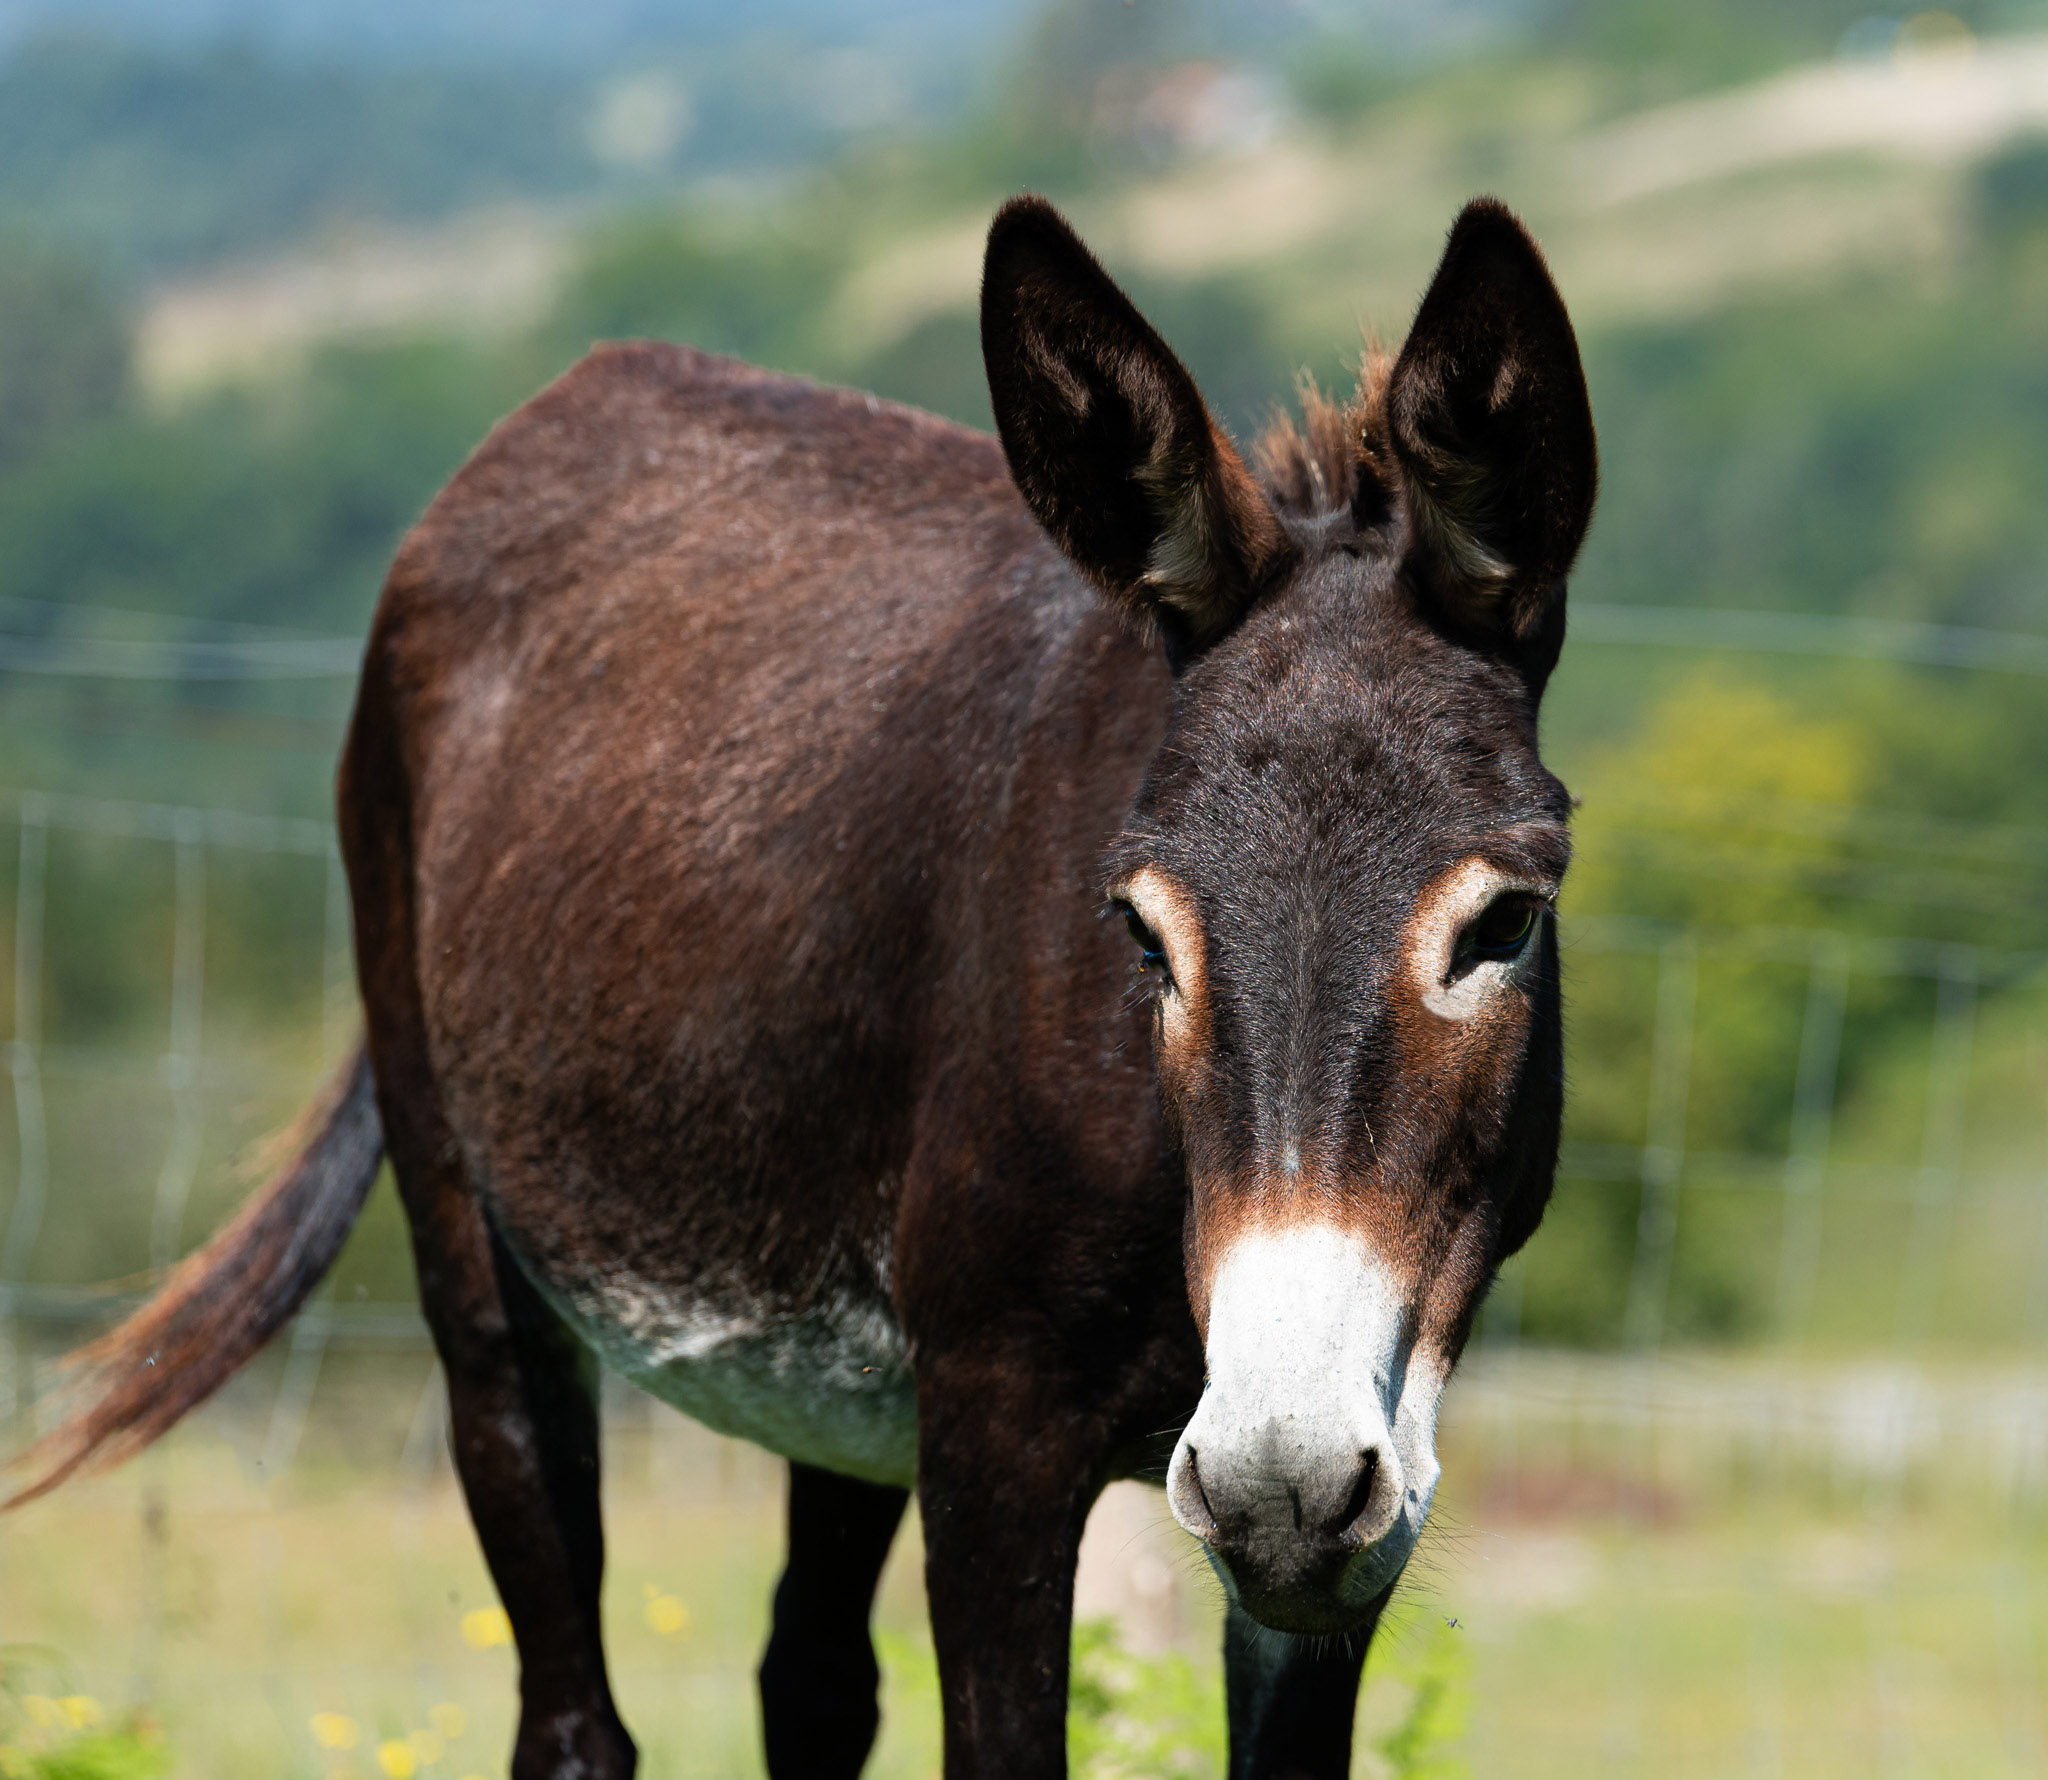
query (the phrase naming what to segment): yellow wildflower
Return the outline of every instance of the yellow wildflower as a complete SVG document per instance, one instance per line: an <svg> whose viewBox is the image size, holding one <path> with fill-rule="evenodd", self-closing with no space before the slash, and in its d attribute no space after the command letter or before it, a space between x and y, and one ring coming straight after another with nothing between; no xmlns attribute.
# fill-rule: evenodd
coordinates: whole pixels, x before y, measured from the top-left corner
<svg viewBox="0 0 2048 1780"><path fill-rule="evenodd" d="M386 1740L377 1747L377 1759L382 1772L392 1780L411 1780L416 1773L419 1765L410 1742L395 1740Z"/></svg>
<svg viewBox="0 0 2048 1780"><path fill-rule="evenodd" d="M466 1729L466 1714L460 1706L451 1702L444 1702L431 1707L428 1716L432 1727L444 1741L452 1741L461 1737Z"/></svg>
<svg viewBox="0 0 2048 1780"><path fill-rule="evenodd" d="M655 1592L647 1599L644 1610L644 1618L647 1625L661 1635L671 1637L680 1635L686 1631L690 1622L690 1615L684 1603L674 1594Z"/></svg>
<svg viewBox="0 0 2048 1780"><path fill-rule="evenodd" d="M483 1649L512 1643L512 1630L509 1618L502 1607L493 1606L471 1610L462 1616L461 1627L462 1636L472 1648Z"/></svg>
<svg viewBox="0 0 2048 1780"><path fill-rule="evenodd" d="M65 1716L57 1701L49 1696L38 1694L24 1695L23 1703L31 1722L37 1729L48 1730L58 1728L65 1723Z"/></svg>
<svg viewBox="0 0 2048 1780"><path fill-rule="evenodd" d="M343 1714L327 1712L313 1714L309 1723L313 1739L324 1749L342 1751L353 1749L358 1741L359 1732L355 1721Z"/></svg>
<svg viewBox="0 0 2048 1780"><path fill-rule="evenodd" d="M60 1697L57 1704L71 1728L82 1730L99 1723L104 1714L99 1702L91 1696L78 1694Z"/></svg>

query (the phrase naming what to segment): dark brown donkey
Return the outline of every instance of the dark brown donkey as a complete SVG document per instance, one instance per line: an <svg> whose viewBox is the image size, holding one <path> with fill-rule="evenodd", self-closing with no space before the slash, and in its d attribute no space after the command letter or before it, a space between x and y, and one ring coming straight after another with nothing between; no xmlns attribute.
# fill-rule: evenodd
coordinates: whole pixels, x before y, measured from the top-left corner
<svg viewBox="0 0 2048 1780"><path fill-rule="evenodd" d="M596 1362L790 1461L789 1554L761 1676L769 1770L781 1780L856 1774L877 1726L869 1601L909 1489L919 1492L950 1777L1062 1774L1072 1576L1088 1507L1109 1478L1158 1479L1225 1584L1232 1775L1343 1775L1364 1646L1429 1511L1436 1401L1493 1272L1536 1226L1552 1184L1562 1087L1553 899L1568 856L1566 793L1537 758L1537 704L1564 637L1565 582L1595 494L1595 442L1573 332L1534 243L1497 202L1464 210L1406 343L1343 410L1317 401L1242 463L1181 365L1048 205L1024 198L997 216L987 246L981 332L1001 443L924 415L664 344L603 347L496 430L402 546L377 613L338 789L368 1035L296 1162L95 1351L85 1407L30 1454L31 1492L152 1439L256 1351L328 1266L387 1152L412 1225L423 1304L447 1373L457 1467L520 1652L519 1780L631 1772L601 1652Z"/></svg>

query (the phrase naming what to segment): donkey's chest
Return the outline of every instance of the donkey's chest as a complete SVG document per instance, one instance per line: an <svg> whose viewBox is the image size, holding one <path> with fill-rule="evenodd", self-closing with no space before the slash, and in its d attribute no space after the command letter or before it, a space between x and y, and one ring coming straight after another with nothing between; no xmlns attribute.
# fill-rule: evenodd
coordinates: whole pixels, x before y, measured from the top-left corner
<svg viewBox="0 0 2048 1780"><path fill-rule="evenodd" d="M917 1445L916 1396L904 1336L883 1294L850 1290L824 1296L796 1312L778 1311L741 1290L715 1284L678 1286L615 1275L552 1293L605 1362L652 1394L720 1433L748 1440L791 1459L873 1481L908 1486L914 1482Z"/></svg>

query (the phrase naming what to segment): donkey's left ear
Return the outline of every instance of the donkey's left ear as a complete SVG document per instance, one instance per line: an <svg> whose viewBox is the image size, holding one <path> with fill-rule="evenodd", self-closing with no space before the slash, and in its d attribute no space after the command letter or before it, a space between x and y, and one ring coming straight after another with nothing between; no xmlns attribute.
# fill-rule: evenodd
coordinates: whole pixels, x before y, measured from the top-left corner
<svg viewBox="0 0 2048 1780"><path fill-rule="evenodd" d="M990 229L982 286L981 335L994 416L1013 477L1029 508L1067 555L1119 606L1156 621L1174 654L1193 653L1218 639L1237 622L1288 545L1278 520L1237 453L1210 416L1190 374L1058 215L1043 199L1025 197L1004 205Z"/></svg>
<svg viewBox="0 0 2048 1780"><path fill-rule="evenodd" d="M1408 566L1419 588L1453 627L1547 676L1562 638L1565 578L1588 528L1597 486L1597 449L1586 384L1571 323L1537 245L1514 215L1496 200L1481 197L1462 211L1386 387L1386 426L1406 486L1411 524Z"/></svg>

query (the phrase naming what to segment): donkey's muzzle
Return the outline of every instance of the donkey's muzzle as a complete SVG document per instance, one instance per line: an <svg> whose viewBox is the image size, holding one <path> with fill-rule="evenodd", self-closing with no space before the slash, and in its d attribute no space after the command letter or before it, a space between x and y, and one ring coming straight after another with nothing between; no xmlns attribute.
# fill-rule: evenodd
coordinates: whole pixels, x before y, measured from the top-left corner
<svg viewBox="0 0 2048 1780"><path fill-rule="evenodd" d="M1334 1633L1354 1629L1373 1617L1384 1581L1406 1557L1402 1466L1389 1441L1352 1441L1306 1454L1286 1424L1274 1424L1240 1441L1205 1448L1191 1439L1181 1442L1169 1471L1168 1494L1177 1519L1208 1546L1242 1606L1262 1623L1291 1633Z"/></svg>
<svg viewBox="0 0 2048 1780"><path fill-rule="evenodd" d="M1211 1279L1205 1345L1209 1382L1168 1467L1168 1498L1181 1525L1203 1541L1245 1610L1270 1627L1293 1632L1337 1633L1368 1625L1415 1545L1437 1480L1433 1422L1444 1369L1414 1347L1411 1288L1387 1269L1354 1231L1324 1222L1264 1227L1238 1237L1221 1258Z"/></svg>

